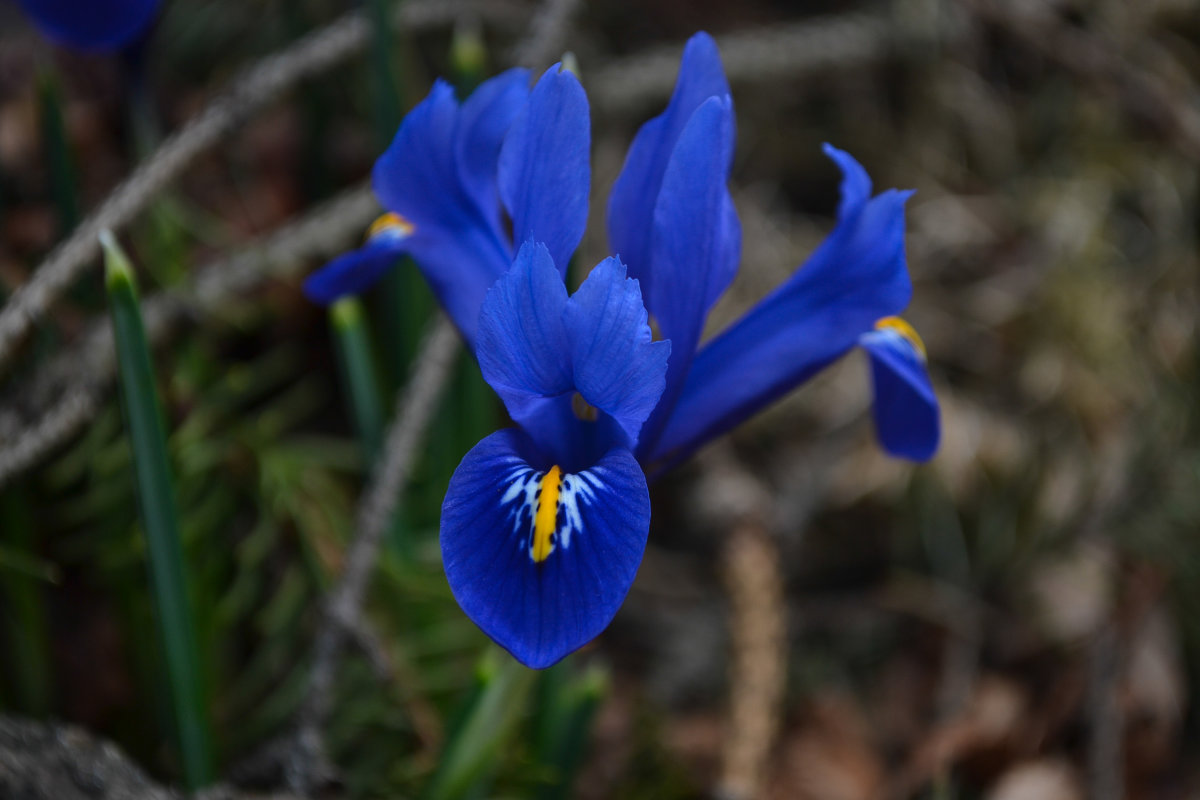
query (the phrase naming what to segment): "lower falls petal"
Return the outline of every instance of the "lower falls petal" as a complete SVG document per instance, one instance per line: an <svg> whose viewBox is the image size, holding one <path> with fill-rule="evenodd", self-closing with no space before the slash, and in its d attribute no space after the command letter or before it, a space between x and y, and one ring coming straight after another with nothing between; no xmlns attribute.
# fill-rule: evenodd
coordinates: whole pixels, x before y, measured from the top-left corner
<svg viewBox="0 0 1200 800"><path fill-rule="evenodd" d="M837 226L791 277L721 333L703 345L692 362L676 404L656 444L642 456L644 462L656 466L676 463L716 436L727 431L803 383L850 350L877 319L900 312L908 303L912 291L904 250L904 204L911 192L888 190L870 198L871 182L864 169L847 154L827 145L826 152L843 171Z"/></svg>
<svg viewBox="0 0 1200 800"><path fill-rule="evenodd" d="M343 297L360 294L381 278L406 252L406 242L412 227L405 230L386 231L374 233L362 247L343 254L312 274L304 281L303 291L310 300L323 305L330 305Z"/></svg>
<svg viewBox="0 0 1200 800"><path fill-rule="evenodd" d="M571 474L554 465L540 470L527 461L530 443L525 434L509 429L489 435L467 454L451 479L442 511L440 538L446 575L457 602L481 629L527 667L546 668L593 639L606 628L626 596L642 559L649 525L650 505L644 474L630 452L614 448L588 468Z"/></svg>
<svg viewBox="0 0 1200 800"><path fill-rule="evenodd" d="M889 454L919 462L928 460L936 453L940 438L940 409L925 366L924 346L908 324L895 318L887 318L876 323L876 329L860 336L859 344L867 351L870 358L874 399L872 409L876 430L880 443Z"/></svg>

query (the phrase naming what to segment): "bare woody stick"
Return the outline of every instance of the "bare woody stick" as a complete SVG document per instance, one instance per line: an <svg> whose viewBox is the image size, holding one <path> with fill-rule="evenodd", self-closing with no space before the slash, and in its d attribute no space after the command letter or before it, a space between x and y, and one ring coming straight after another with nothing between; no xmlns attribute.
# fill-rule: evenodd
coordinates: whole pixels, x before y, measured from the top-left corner
<svg viewBox="0 0 1200 800"><path fill-rule="evenodd" d="M728 731L723 756L720 796L732 800L750 800L761 796L769 757L775 741L780 721L786 668L786 620L778 547L759 520L744 519L733 530L727 548L724 577L731 605L731 635L733 650L730 672L731 688Z"/></svg>
<svg viewBox="0 0 1200 800"><path fill-rule="evenodd" d="M692 491L694 520L699 530L724 540L719 564L728 602L728 627L730 632L728 717L723 738L720 773L712 795L720 800L756 800L764 795L765 779L780 724L787 668L787 614L780 543L773 534L807 518L819 493L819 482L804 475L805 469L789 470L800 480L787 495L800 501L794 508L785 508L779 486L771 486L744 468L726 445L717 445L699 455L700 477Z"/></svg>
<svg viewBox="0 0 1200 800"><path fill-rule="evenodd" d="M336 667L351 632L359 626L365 592L380 549L382 539L413 466L420 445L436 410L437 400L447 385L460 343L456 330L446 318L439 314L419 354L411 380L398 401L393 422L388 431L378 469L359 504L355 536L347 553L345 570L327 602L326 612L314 644L309 693L301 710L296 742L286 767L289 786L299 793L308 793L324 768L320 729L329 713Z"/></svg>
<svg viewBox="0 0 1200 800"><path fill-rule="evenodd" d="M118 230L131 221L166 186L179 176L197 157L230 134L246 118L287 89L310 75L320 74L365 46L369 33L368 24L360 13L351 13L280 52L258 62L201 113L173 135L110 194L103 204L39 265L28 283L18 288L0 312L0 369L7 363L20 339L72 282L99 255L98 234L105 229ZM398 14L398 23L413 31L455 21L465 14L485 18L514 14L514 7L505 2L466 0L455 2L432 1L404 3Z"/></svg>
<svg viewBox="0 0 1200 800"><path fill-rule="evenodd" d="M197 278L181 287L156 294L141 303L150 342L160 342L179 321L190 315L209 315L272 276L290 276L313 259L329 256L360 232L379 210L368 186L351 189L273 233L254 242L229 257L197 270ZM115 371L112 328L102 319L80 342L56 358L21 391L18 401L0 411L0 486L36 463L55 447L61 445L93 419L101 405L102 396ZM26 421L28 405L40 409L36 420Z"/></svg>
<svg viewBox="0 0 1200 800"><path fill-rule="evenodd" d="M912 59L931 52L930 44L951 42L962 37L965 29L958 17L907 20L905 25L887 14L853 12L810 19L788 24L757 27L716 36L727 77L734 83L759 82L827 73L830 69L874 62L899 55ZM609 113L625 113L670 95L677 75L682 44L653 47L587 71L589 96L595 107Z"/></svg>

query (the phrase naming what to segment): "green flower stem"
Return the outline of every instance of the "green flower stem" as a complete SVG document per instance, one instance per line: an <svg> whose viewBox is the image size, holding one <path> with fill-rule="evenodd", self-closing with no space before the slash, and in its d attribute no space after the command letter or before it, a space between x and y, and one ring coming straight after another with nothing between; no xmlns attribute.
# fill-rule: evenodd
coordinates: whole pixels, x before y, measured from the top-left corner
<svg viewBox="0 0 1200 800"><path fill-rule="evenodd" d="M453 399L457 405L456 414L458 421L456 428L457 440L455 451L459 459L481 439L496 430L499 419L497 397L484 379L478 365L470 353L465 352L460 355L456 390Z"/></svg>
<svg viewBox="0 0 1200 800"><path fill-rule="evenodd" d="M355 427L368 464L373 464L378 457L385 425L385 418L380 391L374 368L370 338L365 322L364 311L360 301L351 296L335 302L330 309L330 320L344 380L351 403Z"/></svg>
<svg viewBox="0 0 1200 800"><path fill-rule="evenodd" d="M60 238L67 236L77 226L80 216L77 189L77 173L74 160L68 143L62 107L62 95L56 75L49 70L39 75L38 96L43 146L54 202L58 217Z"/></svg>
<svg viewBox="0 0 1200 800"><path fill-rule="evenodd" d="M439 766L425 795L426 800L458 800L475 796L480 789L480 783L492 774L501 755L501 750L515 732L537 674L497 648L492 648L485 655L478 669L476 683L465 706L451 727Z"/></svg>
<svg viewBox="0 0 1200 800"><path fill-rule="evenodd" d="M451 44L450 60L454 76L454 81L459 97L465 97L484 80L487 60L487 52L478 20L466 18L456 24Z"/></svg>
<svg viewBox="0 0 1200 800"><path fill-rule="evenodd" d="M394 4L388 0L364 0L372 31L371 42L371 68L372 106L377 139L385 146L390 143L401 120L405 103L396 78L393 60L398 49L389 20Z"/></svg>
<svg viewBox="0 0 1200 800"><path fill-rule="evenodd" d="M193 790L212 781L211 747L194 620L190 606L179 521L168 458L164 426L131 265L109 231L100 235L106 257L106 282L118 362L122 403L131 445L141 520L146 537L148 561L158 637L163 651L185 783Z"/></svg>
<svg viewBox="0 0 1200 800"><path fill-rule="evenodd" d="M44 568L35 558L22 558L32 563L12 563L13 559L0 559L0 586L10 611L4 642L7 659L13 671L12 688L14 692L12 706L22 713L37 717L44 717L51 712L53 690L51 678L53 673L50 655L50 645L43 593L45 582L57 580L57 571ZM30 553L35 543L33 516L27 494L30 488L23 480L0 494L0 556L9 547L16 555Z"/></svg>
<svg viewBox="0 0 1200 800"><path fill-rule="evenodd" d="M596 712L607 693L609 681L607 671L596 666L579 675L573 675L572 659L568 658L539 675L537 713L535 728L536 758L545 782L539 789L536 797L540 800L558 800L570 797L574 777L586 754L592 724Z"/></svg>
<svg viewBox="0 0 1200 800"><path fill-rule="evenodd" d="M357 298L347 297L336 302L330 309L330 321L345 387L351 404L354 425L360 441L365 462L369 469L376 464L381 450L386 424L386 419L380 387L375 368L374 351L362 304ZM407 526L402 511L398 509L393 519L388 540L395 552L402 553L408 546Z"/></svg>
<svg viewBox="0 0 1200 800"><path fill-rule="evenodd" d="M412 258L402 257L385 274L372 293L370 308L383 349L385 387L393 394L404 382L434 307L433 296Z"/></svg>
<svg viewBox="0 0 1200 800"><path fill-rule="evenodd" d="M384 375L389 392L394 392L404 381L432 308L429 292L411 259L403 258L381 280L375 293L377 302L373 306L374 318L379 324L385 359ZM363 0L371 26L370 78L372 95L372 110L377 144L381 150L390 144L400 123L406 103L398 82L394 65L399 49L394 31L389 23L389 16L394 10L394 4L388 0Z"/></svg>

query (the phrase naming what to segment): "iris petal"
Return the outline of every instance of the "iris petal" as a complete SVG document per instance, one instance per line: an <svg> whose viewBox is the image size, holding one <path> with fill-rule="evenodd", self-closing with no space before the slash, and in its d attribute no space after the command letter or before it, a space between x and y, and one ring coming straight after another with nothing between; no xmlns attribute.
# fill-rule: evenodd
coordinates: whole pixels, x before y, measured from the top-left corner
<svg viewBox="0 0 1200 800"><path fill-rule="evenodd" d="M655 207L669 160L684 129L695 112L708 98L729 96L729 90L715 42L706 32L693 35L685 47L675 88L665 111L642 126L630 147L624 166L612 189L609 200L607 217L610 247L628 265L632 276L644 281L651 269L652 249L652 229ZM657 316L659 311L648 305L651 312Z"/></svg>
<svg viewBox="0 0 1200 800"><path fill-rule="evenodd" d="M629 445L636 441L643 424L658 402L663 390L668 359L673 344L664 341L652 342L638 281L627 278L625 266L616 258L608 258L595 267L567 305L565 318L571 341L574 386L588 403L612 416L626 433Z"/></svg>
<svg viewBox="0 0 1200 800"><path fill-rule="evenodd" d="M522 68L512 68L480 84L461 105L455 143L460 177L462 184L484 216L500 225L500 201L497 184L497 166L501 147L505 136L529 95L529 70Z"/></svg>
<svg viewBox="0 0 1200 800"><path fill-rule="evenodd" d="M330 305L342 297L363 292L373 284L406 252L405 237L386 234L374 237L359 249L348 252L330 262L305 280L303 286L304 293L310 300L325 305Z"/></svg>
<svg viewBox="0 0 1200 800"><path fill-rule="evenodd" d="M451 87L439 79L428 96L407 115L389 149L377 160L373 173L373 187L383 205L411 222L415 228L405 248L415 259L441 303L473 348L480 307L489 288L511 265L511 249L500 233L495 214L480 206L481 183L472 178L466 186L462 181L455 143L472 134L460 130L463 118ZM473 110L470 119L481 125L486 121ZM477 165L464 168L473 176Z"/></svg>
<svg viewBox="0 0 1200 800"><path fill-rule="evenodd" d="M413 222L416 227L450 226L461 217L470 215L474 208L460 183L454 146L459 116L459 109L452 86L439 78L426 97L406 116L390 146L375 164L372 177L375 191L384 206Z"/></svg>
<svg viewBox="0 0 1200 800"><path fill-rule="evenodd" d="M521 242L531 239L544 243L563 276L570 258L581 240L586 224L590 183L590 117L586 94L574 75L555 65L544 74L534 88L526 105L512 125L502 147L499 164L499 185L501 197L512 219L514 241Z"/></svg>
<svg viewBox="0 0 1200 800"><path fill-rule="evenodd" d="M908 302L912 291L904 254L904 204L910 193L890 189L869 200L870 183L864 170L848 155L826 145L826 151L844 171L838 226L792 277L696 354L679 400L649 461L673 461L683 457L707 440L727 430L803 382L855 345L861 333L870 330L876 320L899 312Z"/></svg>
<svg viewBox="0 0 1200 800"><path fill-rule="evenodd" d="M926 461L936 453L940 437L940 411L922 356L910 341L892 329L882 328L861 335L858 343L869 353L874 391L873 414L877 435L885 450L892 455L917 461Z"/></svg>
<svg viewBox="0 0 1200 800"><path fill-rule="evenodd" d="M644 474L630 452L620 449L612 450L591 467L572 475L528 463L525 435L510 429L489 435L467 454L451 479L442 510L440 538L446 575L456 600L467 614L485 633L530 668L546 668L599 635L610 622L630 588L644 552L651 509ZM538 520L538 501L556 500Z"/></svg>
<svg viewBox="0 0 1200 800"><path fill-rule="evenodd" d="M729 96L710 98L695 112L683 131L669 161L654 211L653 271L642 281L648 309L654 314L665 337L693 350L707 310L732 278L740 255L741 229L726 186L734 135L733 110Z"/></svg>
<svg viewBox="0 0 1200 800"><path fill-rule="evenodd" d="M673 343L664 396L644 432L640 447L643 452L652 446L672 410L698 344L708 310L735 273L741 246L741 229L726 186L734 133L732 102L726 97L711 97L698 108L681 133L666 170L654 212L653 265L643 282L647 308L654 314L662 335Z"/></svg>
<svg viewBox="0 0 1200 800"><path fill-rule="evenodd" d="M116 50L130 43L149 26L160 6L159 0L58 0L19 0L21 6L48 37L63 45L84 50Z"/></svg>
<svg viewBox="0 0 1200 800"><path fill-rule="evenodd" d="M546 399L568 392L572 388L568 334L563 318L568 300L566 288L545 245L528 241L522 246L510 271L489 290L480 314L477 356L484 377L501 397L514 420L528 426Z"/></svg>

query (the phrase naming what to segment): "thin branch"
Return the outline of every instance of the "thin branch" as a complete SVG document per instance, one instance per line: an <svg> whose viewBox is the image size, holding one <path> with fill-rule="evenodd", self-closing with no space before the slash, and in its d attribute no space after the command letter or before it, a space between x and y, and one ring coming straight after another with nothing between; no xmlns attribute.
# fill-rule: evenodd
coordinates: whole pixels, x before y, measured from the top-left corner
<svg viewBox="0 0 1200 800"><path fill-rule="evenodd" d="M531 22L529 35L513 49L512 63L532 68L544 67L557 57L568 38L571 22L580 5L580 0L548 0L537 13Z"/></svg>
<svg viewBox="0 0 1200 800"><path fill-rule="evenodd" d="M1200 109L1191 97L1176 90L1152 71L1122 55L1120 48L1100 34L1068 25L1059 18L1054 10L1034 4L999 3L992 0L967 0L966 5L979 19L1008 31L1037 53L1085 81L1114 95L1126 115L1150 125L1183 154L1193 159L1200 158Z"/></svg>
<svg viewBox="0 0 1200 800"><path fill-rule="evenodd" d="M108 196L101 206L92 214L38 266L29 282L17 288L0 313L0 369L9 361L19 341L68 286L99 256L98 233L104 229L120 230L200 155L225 138L252 114L302 79L321 73L363 48L369 36L369 24L361 13L354 12L305 37L284 50L260 61L233 83L232 87L166 141ZM413 31L450 23L466 14L488 19L511 14L515 6L502 2L428 0L403 3L397 15L397 25Z"/></svg>
<svg viewBox="0 0 1200 800"><path fill-rule="evenodd" d="M723 748L723 761L718 796L732 800L751 800L762 796L769 758L777 736L781 718L787 666L786 632L787 628L780 551L760 519L748 518L736 525L727 545L723 573L730 602L732 650L730 666L730 695L729 725Z"/></svg>
<svg viewBox="0 0 1200 800"><path fill-rule="evenodd" d="M100 389L95 383L85 380L71 388L30 427L24 428L15 423L6 423L5 428L16 428L21 432L11 434L12 440L0 454L0 487L31 466L39 462L43 456L66 442L95 416L100 404ZM4 436L7 443L9 434Z"/></svg>
<svg viewBox="0 0 1200 800"><path fill-rule="evenodd" d="M757 82L824 73L830 69L872 63L894 54L915 54L937 52L928 46L955 40L964 30L957 15L950 15L916 24L897 24L897 19L881 14L849 13L790 24L756 28L716 37L727 76L731 82ZM678 72L682 44L654 48L610 63L588 72L589 97L596 107L610 113L631 110L670 95Z"/></svg>
<svg viewBox="0 0 1200 800"><path fill-rule="evenodd" d="M771 533L775 523L775 491L738 462L727 445L710 449L698 458L703 472L693 495L695 511L704 518L704 524L727 536L720 564L729 604L731 650L729 662L729 715L722 748L722 765L715 796L724 800L752 800L762 796L769 759L780 725L787 668L787 613L780 546Z"/></svg>
<svg viewBox="0 0 1200 800"><path fill-rule="evenodd" d="M381 463L361 500L358 511L355 536L348 549L345 569L328 601L325 616L316 637L308 693L300 713L296 744L287 764L288 785L296 792L308 793L322 773L324 763L321 730L331 708L334 676L345 644L359 625L365 593L383 538L409 476L420 445L435 412L438 399L448 383L460 342L455 328L440 314L420 351L411 381L398 401L393 422L387 434Z"/></svg>
<svg viewBox="0 0 1200 800"><path fill-rule="evenodd" d="M293 222L256 241L234 255L197 270L195 280L144 299L141 305L150 342L161 342L180 321L188 317L207 316L221 310L270 277L291 277L315 259L331 256L359 234L379 208L368 186L362 185L344 193ZM115 359L111 328L106 319L99 319L77 345L62 353L40 372L0 412L0 440L5 446L0 452L0 486L32 466L83 428L99 412L101 396L114 375ZM37 409L38 417L26 423L27 409Z"/></svg>
<svg viewBox="0 0 1200 800"><path fill-rule="evenodd" d="M1089 795L1094 800L1120 800L1124 795L1123 740L1125 721L1119 694L1119 689L1124 669L1119 629L1115 621L1105 620L1093 637L1088 652L1087 718L1088 726L1088 749L1087 756Z"/></svg>

